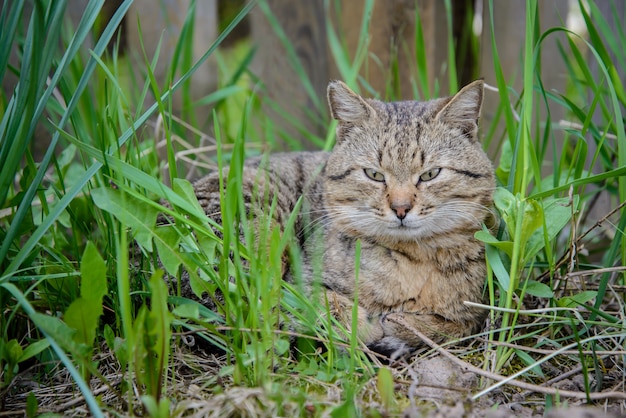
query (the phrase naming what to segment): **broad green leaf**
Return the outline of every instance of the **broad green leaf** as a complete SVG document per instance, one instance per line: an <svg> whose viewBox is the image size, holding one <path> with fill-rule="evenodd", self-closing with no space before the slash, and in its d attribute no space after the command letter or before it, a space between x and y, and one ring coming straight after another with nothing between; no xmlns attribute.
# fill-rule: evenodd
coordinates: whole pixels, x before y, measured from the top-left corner
<svg viewBox="0 0 626 418"><path fill-rule="evenodd" d="M532 199L520 200L519 195L514 195L505 188L499 186L494 193L494 202L507 226L510 237L514 240L520 240L523 246L527 242L535 231L543 225L544 220L542 207L536 200ZM516 225L520 216L522 215L521 236L516 236Z"/></svg>
<svg viewBox="0 0 626 418"><path fill-rule="evenodd" d="M224 321L220 315L203 305L193 300L184 297L170 296L167 301L174 306L172 313L181 318L197 319L198 320L223 323Z"/></svg>
<svg viewBox="0 0 626 418"><path fill-rule="evenodd" d="M17 339L11 339L4 345L3 349L2 358L6 360L10 365L14 365L18 363L20 359L23 355L23 349Z"/></svg>
<svg viewBox="0 0 626 418"><path fill-rule="evenodd" d="M572 214L572 204L577 208L578 202L577 195L572 203L568 197L556 199L550 198L543 201L544 224L542 228L534 232L527 243L525 255L525 259L528 260L533 257L544 247L546 242L552 241L558 234L570 221Z"/></svg>
<svg viewBox="0 0 626 418"><path fill-rule="evenodd" d="M178 317L183 318L196 319L200 319L199 308L196 304L188 303L184 303L177 306L173 309L172 313Z"/></svg>
<svg viewBox="0 0 626 418"><path fill-rule="evenodd" d="M288 339L283 338L279 338L275 340L275 342L274 349L277 355L281 356L285 354L289 351L290 345L290 343Z"/></svg>
<svg viewBox="0 0 626 418"><path fill-rule="evenodd" d="M388 411L394 405L395 397L395 385L393 377L391 372L388 367L383 367L378 370L376 385L384 407Z"/></svg>
<svg viewBox="0 0 626 418"><path fill-rule="evenodd" d="M153 418L167 418L172 415L170 415L170 400L166 397L161 397L158 401L154 396L148 395L142 395L141 400L149 416Z"/></svg>
<svg viewBox="0 0 626 418"><path fill-rule="evenodd" d="M113 336L113 337L109 343L109 339L107 339L107 344L112 351L115 355L120 365L124 367L128 364L129 356L127 340L117 337Z"/></svg>
<svg viewBox="0 0 626 418"><path fill-rule="evenodd" d="M184 199L196 209L197 213L204 213L203 209L199 203L194 190L193 185L189 181L182 179L176 178L173 182L173 191ZM206 223L206 218L197 220L201 223ZM194 214L188 213L192 216Z"/></svg>
<svg viewBox="0 0 626 418"><path fill-rule="evenodd" d="M191 287L195 295L201 298L203 293L209 290L205 282L197 274L198 266L193 260L190 255L181 250L182 237L179 231L175 225L165 225L154 228L154 240L160 260L166 272L173 276L177 276L179 272L179 268L183 266L187 272ZM209 247L212 247L213 253L206 254L210 257L214 254L215 244L210 244ZM210 242L210 237L207 241L204 236L200 234L203 238L200 242ZM206 249L211 250L211 248Z"/></svg>
<svg viewBox="0 0 626 418"><path fill-rule="evenodd" d="M485 249L486 259L493 271L502 289L505 291L509 290L510 278L509 273L507 269L504 265L500 254L497 249L489 244L486 244Z"/></svg>
<svg viewBox="0 0 626 418"><path fill-rule="evenodd" d="M544 298L551 298L555 295L550 287L543 283L532 280L528 280L525 287L525 292L533 296Z"/></svg>
<svg viewBox="0 0 626 418"><path fill-rule="evenodd" d="M209 264L214 264L216 260L215 260L217 245L218 241L214 238L210 236L203 234L197 234L197 242L201 249Z"/></svg>
<svg viewBox="0 0 626 418"><path fill-rule="evenodd" d="M108 187L104 187L92 190L92 196L95 204L101 209L110 213L123 223L132 228L134 237L140 245L150 252L153 250L151 238L153 234L153 230L156 224L157 210L153 207L144 203L133 197L118 190Z"/></svg>
<svg viewBox="0 0 626 418"><path fill-rule="evenodd" d="M75 157L77 152L77 148L74 144L70 144L64 148L59 155L56 160L57 163L63 172L66 173L68 169L72 166L71 164L75 159Z"/></svg>
<svg viewBox="0 0 626 418"><path fill-rule="evenodd" d="M298 363L296 367L296 371L300 374L307 376L315 376L319 369L319 365L315 359L304 359Z"/></svg>
<svg viewBox="0 0 626 418"><path fill-rule="evenodd" d="M557 305L560 307L574 308L584 304L594 299L597 295L597 291L583 291L583 292L570 296L563 297L557 300Z"/></svg>
<svg viewBox="0 0 626 418"><path fill-rule="evenodd" d="M528 199L524 201L523 207L522 236L520 237L514 237L514 239L520 239L524 245L526 244L535 231L543 225L544 219L543 210L540 204L535 199Z"/></svg>
<svg viewBox="0 0 626 418"><path fill-rule="evenodd" d="M103 297L107 294L106 264L93 243L90 240L87 244L81 260L81 287L80 294L82 298L93 303L93 304L101 307Z"/></svg>
<svg viewBox="0 0 626 418"><path fill-rule="evenodd" d="M514 350L517 356L528 366L533 366L530 370L538 376L543 378L544 376L540 366L535 359L532 358L529 354L524 351L517 349Z"/></svg>
<svg viewBox="0 0 626 418"><path fill-rule="evenodd" d="M511 171L513 156L513 152L510 141L504 141L502 145L499 165L496 170L496 175L499 180L504 184L508 184L509 180L509 176Z"/></svg>
<svg viewBox="0 0 626 418"><path fill-rule="evenodd" d="M137 344L133 349L136 363L139 367L137 378L146 388L146 393L152 396L156 399L160 398L162 387L162 377L168 363L171 333L170 327L172 316L167 307L167 288L163 279L163 270L157 270L148 281L151 293L151 301L149 310L145 304L140 310L134 325Z"/></svg>
<svg viewBox="0 0 626 418"><path fill-rule="evenodd" d="M342 404L334 408L330 413L331 418L359 417L359 414L357 408L355 404L355 400L353 396L348 395L345 400ZM327 382L329 380L329 376L320 376L325 377Z"/></svg>
<svg viewBox="0 0 626 418"><path fill-rule="evenodd" d="M151 308L148 316L148 320L152 326L147 330L153 337L154 344L153 348L162 361L163 366L167 365L167 360L169 352L169 342L171 335L170 324L172 320L172 316L168 309L167 300L168 294L167 287L163 279L163 271L157 270L151 277L149 282L151 293Z"/></svg>
<svg viewBox="0 0 626 418"><path fill-rule="evenodd" d="M509 241L500 241L486 230L476 231L474 237L480 241L493 246L503 251L510 256L511 256L513 249L513 242Z"/></svg>
<svg viewBox="0 0 626 418"><path fill-rule="evenodd" d="M166 272L173 276L177 276L179 267L185 262L189 262L188 257L181 252L179 247L180 245L181 237L174 225L167 225L156 228L154 234L154 240L159 257L160 260Z"/></svg>
<svg viewBox="0 0 626 418"><path fill-rule="evenodd" d="M18 362L22 362L27 360L33 357L50 347L50 343L46 338L31 343L24 349L22 354L18 361Z"/></svg>
<svg viewBox="0 0 626 418"><path fill-rule="evenodd" d="M510 237L514 236L515 218L518 206L518 202L515 196L504 187L497 187L494 196L494 203L499 211L507 227Z"/></svg>
<svg viewBox="0 0 626 418"><path fill-rule="evenodd" d="M36 395L31 391L28 395L26 399L26 414L29 418L38 416L37 412L38 410L38 401Z"/></svg>
<svg viewBox="0 0 626 418"><path fill-rule="evenodd" d="M65 323L76 331L74 338L77 343L84 344L91 347L95 339L99 319L102 313L102 303L95 303L91 300L80 297L71 303L64 314Z"/></svg>
<svg viewBox="0 0 626 418"><path fill-rule="evenodd" d="M107 292L106 265L95 246L92 242L88 242L85 249L81 262L81 284L80 297L72 302L64 314L64 319L67 325L71 327L77 331L74 337L78 343L84 344L88 346L92 346L95 340L99 319L103 312L102 301Z"/></svg>
<svg viewBox="0 0 626 418"><path fill-rule="evenodd" d="M36 312L32 312L31 317L37 325L41 328L57 343L64 349L76 356L83 359L90 358L90 354L92 350L92 346L77 342L75 337L77 330L69 326L58 318Z"/></svg>
<svg viewBox="0 0 626 418"><path fill-rule="evenodd" d="M516 205L516 198L509 190L504 187L497 187L494 193L494 202L497 208L503 213L508 214L513 213Z"/></svg>
<svg viewBox="0 0 626 418"><path fill-rule="evenodd" d="M103 332L105 341L108 347L111 351L115 351L114 350L115 335L113 330L110 326L109 324L105 324Z"/></svg>

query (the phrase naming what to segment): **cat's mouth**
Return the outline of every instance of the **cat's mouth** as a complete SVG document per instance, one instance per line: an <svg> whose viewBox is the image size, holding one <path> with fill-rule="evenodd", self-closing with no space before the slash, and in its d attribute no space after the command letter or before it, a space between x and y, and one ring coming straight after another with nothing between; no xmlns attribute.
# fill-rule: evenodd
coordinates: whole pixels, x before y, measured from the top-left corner
<svg viewBox="0 0 626 418"><path fill-rule="evenodd" d="M423 223L414 221L413 219L408 219L398 219L388 222L387 228L396 231L416 231L421 229Z"/></svg>
<svg viewBox="0 0 626 418"><path fill-rule="evenodd" d="M390 216L385 219L385 221L389 226L390 228L395 229L415 229L419 228L421 223L417 217L413 215L409 214L409 216L404 217L400 218L395 216L392 217Z"/></svg>
<svg viewBox="0 0 626 418"><path fill-rule="evenodd" d="M406 224L404 220L400 220L399 222L400 223L395 226L396 229L409 229L412 227Z"/></svg>

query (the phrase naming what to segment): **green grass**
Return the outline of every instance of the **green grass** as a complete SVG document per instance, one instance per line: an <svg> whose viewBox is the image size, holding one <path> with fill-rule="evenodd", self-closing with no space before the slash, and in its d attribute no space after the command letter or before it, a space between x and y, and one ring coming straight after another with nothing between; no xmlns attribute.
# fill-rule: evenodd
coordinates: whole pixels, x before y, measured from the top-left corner
<svg viewBox="0 0 626 418"><path fill-rule="evenodd" d="M34 2L30 26L21 30L22 1L2 5L0 44L0 79L11 73L19 75L19 87L0 96L0 292L0 397L15 400L16 377L28 372L37 383L49 384L56 364L68 374L92 415L127 414L131 410L157 417L219 407L255 408L261 415L329 415L337 416L398 414L416 402L408 394L414 378L409 367L387 367L367 357L355 335L345 335L332 320L319 320L319 310L297 285L281 281L281 256L286 250L293 259L296 278L300 253L290 245L295 221L295 212L283 234L263 219L258 241L247 226L244 230L246 244L240 243L236 221L247 225L242 196L237 192L244 158L263 150L262 138L271 137L280 128L261 111L266 92L250 87L255 78L249 67L254 50L245 42L228 51L218 49L223 39L252 9L246 5L196 64L191 61L193 10L189 15L171 64L168 83L161 87L153 75L153 57L144 57L145 85L136 85L128 59L105 51L131 1L124 2L87 53L81 46L97 25L102 1L91 1L78 27L71 34L63 29L66 1ZM507 84L498 55L493 55L500 107L492 126L481 126L487 143L503 138L498 149L496 206L502 222L497 232L482 231L476 236L487 244L489 328L467 348L455 352L456 358L498 375L537 385L549 380L551 371L581 365L586 398L597 399L608 386L601 384L623 365L623 357L605 353L624 350L623 291L626 254L626 210L617 203L626 201L626 134L624 130L625 90L617 70L624 67L624 31L611 31L594 3L580 8L588 34L586 38L559 27L540 32L537 1L528 1L522 68L523 91L515 92ZM222 199L223 228L208 219L195 199L180 152L189 152L217 167L232 167L222 181L230 187ZM364 8L357 51L346 51L341 33L327 25L330 50L343 80L368 95L372 88L360 74L367 59L373 2L367 1ZM568 78L567 95L544 89L539 70L541 47L560 33L566 35L559 47ZM221 77L217 90L195 104L191 101L189 78L209 56L216 54ZM290 60L315 106L324 107L325 98L316 96L292 44L265 3L258 4L286 48ZM431 97L423 28L417 12L415 97ZM180 295L180 286L163 280L163 273L180 279L186 270L195 293L223 294L214 303L219 314ZM198 150L203 136L192 109L198 105L213 104L210 122L215 153L208 158ZM33 135L39 125L51 130L51 144L42 156L33 153ZM602 212L606 219L588 219L589 209L601 192L614 202ZM24 402L28 415L52 410L45 396L30 396ZM149 124L159 116L162 123L168 171L158 156L158 138ZM332 148L335 126L329 122L326 134L307 138L322 148ZM457 86L454 44L448 43L448 85ZM185 110L182 120L172 116L172 93L181 90ZM502 382L486 378L474 398L489 397ZM566 111L567 127L538 110L541 106ZM185 346L190 340L219 348L216 358ZM596 232L596 221L613 228L612 240ZM201 390L194 405L186 388L191 380ZM394 71L380 96L394 95ZM545 405L558 405L565 398L545 393ZM10 51L19 45L19 65L9 65ZM169 225L156 225L160 212L174 221ZM492 33L489 39L495 51L505 48ZM581 280L578 288L566 287L566 279ZM297 331L284 325L293 319L302 326ZM434 349L421 352L417 358L426 358ZM148 107L149 93L158 100ZM445 3L449 22L451 18L449 1ZM545 161L554 169L545 173Z"/></svg>

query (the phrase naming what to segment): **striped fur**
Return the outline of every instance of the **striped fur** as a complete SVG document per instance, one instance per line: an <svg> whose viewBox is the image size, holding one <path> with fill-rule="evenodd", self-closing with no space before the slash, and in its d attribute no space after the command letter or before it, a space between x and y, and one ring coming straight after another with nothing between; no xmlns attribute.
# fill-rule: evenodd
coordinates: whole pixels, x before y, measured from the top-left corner
<svg viewBox="0 0 626 418"><path fill-rule="evenodd" d="M463 301L481 302L485 277L484 247L473 236L489 218L495 184L492 164L482 150L477 133L483 90L482 80L472 83L452 97L423 102L385 102L363 99L341 82L335 81L329 84L328 97L332 116L338 121L336 146L331 153L313 152L274 154L264 163L259 159L251 159L245 165L243 190L251 215L264 211L261 200L254 197L254 190L264 189L277 198L276 223L283 225L301 195L306 200L297 227L300 238L313 225L321 233L301 242L305 255L305 280L311 280L312 253L321 252L323 265L322 288L335 316L350 328L354 295L358 291L359 337L374 350L390 355L408 352L422 344L414 332L397 322L407 323L437 341L466 336L479 330L484 320L484 313L464 305ZM197 197L208 215L221 222L217 176L213 174L194 183ZM355 286L355 251L357 240L361 243L358 290Z"/></svg>

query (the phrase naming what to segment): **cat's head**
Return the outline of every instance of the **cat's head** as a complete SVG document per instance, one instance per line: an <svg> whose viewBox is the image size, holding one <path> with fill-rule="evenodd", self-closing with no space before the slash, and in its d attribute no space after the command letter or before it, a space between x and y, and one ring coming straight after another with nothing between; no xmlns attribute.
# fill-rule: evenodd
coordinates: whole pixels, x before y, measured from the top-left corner
<svg viewBox="0 0 626 418"><path fill-rule="evenodd" d="M407 101L386 103L376 100L362 98L340 81L330 82L328 89L328 99L332 117L338 121L336 144L325 169L325 198L329 215L341 229L356 236L368 237L387 242L415 241L452 233L477 231L489 213L495 182L492 164L484 152L478 138L478 123L483 95L483 82L479 80L468 85L452 97L437 99L425 102Z"/></svg>

